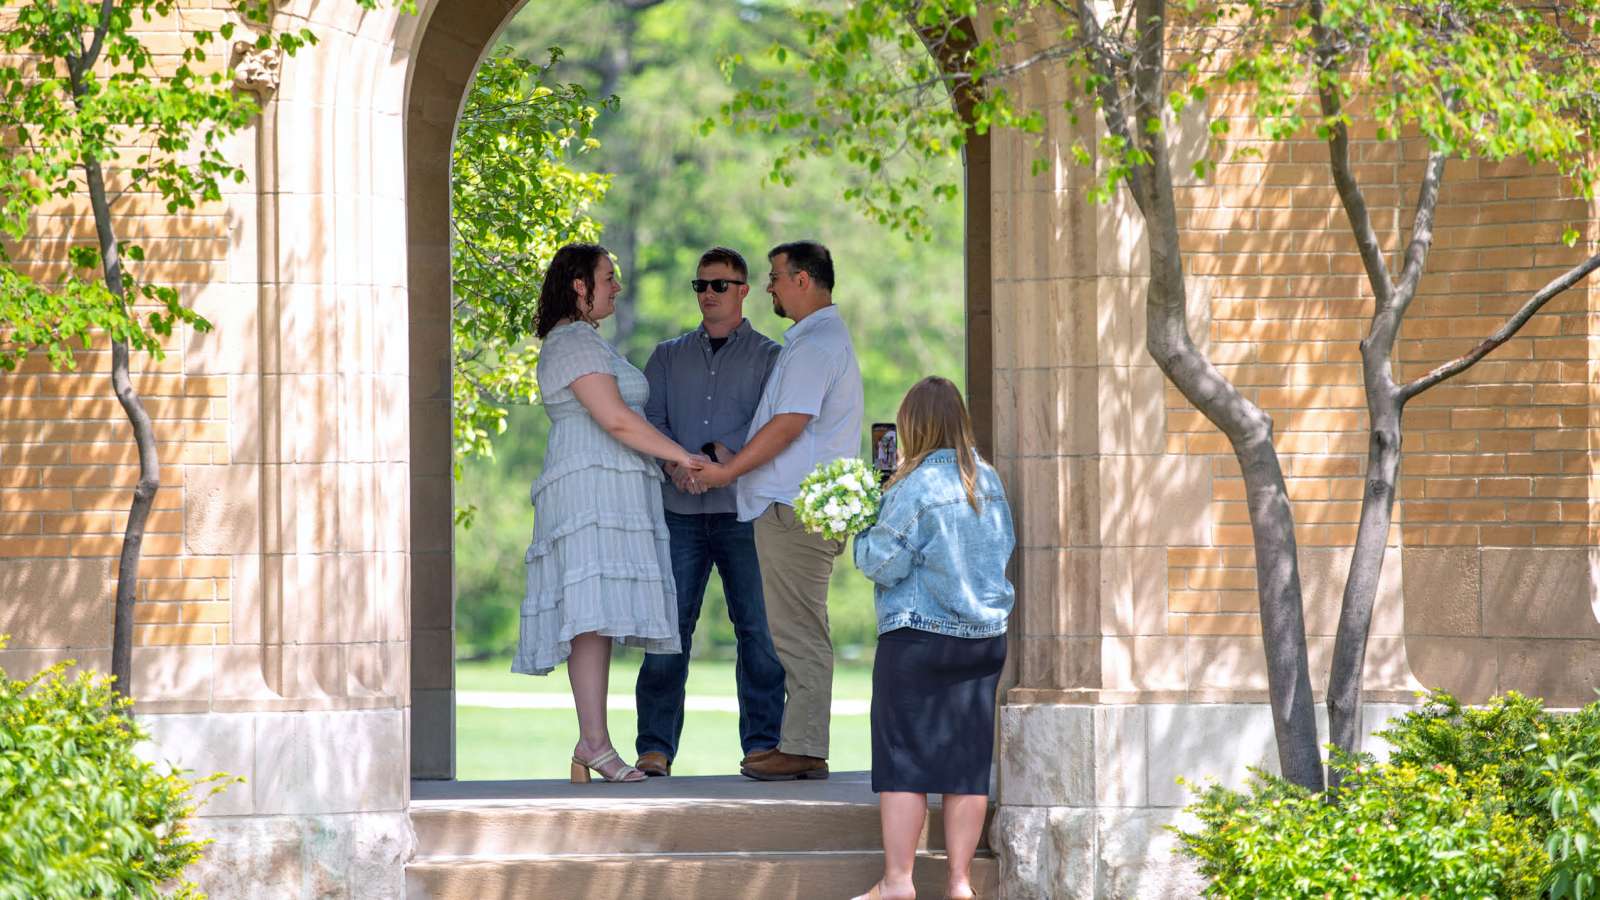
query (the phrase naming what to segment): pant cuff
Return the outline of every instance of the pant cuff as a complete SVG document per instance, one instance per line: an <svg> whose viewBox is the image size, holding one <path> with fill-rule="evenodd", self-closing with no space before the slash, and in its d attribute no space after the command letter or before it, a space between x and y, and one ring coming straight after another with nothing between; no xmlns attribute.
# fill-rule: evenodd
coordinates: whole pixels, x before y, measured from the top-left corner
<svg viewBox="0 0 1600 900"><path fill-rule="evenodd" d="M792 755L799 755L826 759L828 755L827 744L812 744L795 741L784 740L779 743L779 751Z"/></svg>

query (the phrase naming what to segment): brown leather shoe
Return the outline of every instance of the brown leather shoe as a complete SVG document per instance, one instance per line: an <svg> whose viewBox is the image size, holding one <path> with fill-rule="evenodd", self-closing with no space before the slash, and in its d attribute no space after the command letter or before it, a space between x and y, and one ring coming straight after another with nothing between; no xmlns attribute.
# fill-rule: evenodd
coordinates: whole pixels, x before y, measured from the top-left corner
<svg viewBox="0 0 1600 900"><path fill-rule="evenodd" d="M648 776L657 777L670 776L671 763L663 753L651 751L640 755L635 765L636 768L643 772Z"/></svg>
<svg viewBox="0 0 1600 900"><path fill-rule="evenodd" d="M747 754L741 761L741 767L746 766L757 760L763 759L778 751L776 747L771 747L754 750Z"/></svg>
<svg viewBox="0 0 1600 900"><path fill-rule="evenodd" d="M825 779L830 775L825 758L791 754L780 751L775 751L771 754L741 766L741 774L756 780L767 781Z"/></svg>

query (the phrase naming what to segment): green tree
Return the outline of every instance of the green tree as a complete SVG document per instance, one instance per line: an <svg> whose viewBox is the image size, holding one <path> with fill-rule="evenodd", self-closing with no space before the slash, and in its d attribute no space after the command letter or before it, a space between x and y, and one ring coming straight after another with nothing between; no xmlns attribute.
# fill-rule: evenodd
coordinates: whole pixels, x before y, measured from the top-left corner
<svg viewBox="0 0 1600 900"><path fill-rule="evenodd" d="M637 3L624 0L549 0L529 7L509 24L503 38L525 55L555 43L565 51L552 77L583 84L591 96L614 93L622 99L616 114L602 114L593 126L600 147L572 159L570 164L611 177L610 188L591 213L604 227L604 243L620 256L631 332L615 317L604 326L635 364L642 365L657 342L696 326L700 314L687 284L701 251L717 243L732 246L748 256L756 286L745 308L754 327L777 340L790 323L775 316L760 289L768 246L795 237L819 237L833 249L840 279L839 304L855 339L864 381L869 422L891 419L906 388L930 372L964 382L961 211L955 204L929 204L928 240L896 240L890 229L839 200L850 184L850 170L829 160L814 160L798 169L792 187L768 179L768 159L783 145L780 136L720 129L705 135L701 125L735 95L718 62L725 55L741 55L802 89L804 84L761 57L762 47L793 28L786 8L778 4L696 0ZM457 540L458 652L467 656L504 651L514 642L517 604L523 590L522 557L531 523L525 492L541 464L547 421L538 409L512 409L492 460L476 459L466 463L459 496L479 507L480 524ZM869 584L845 560L837 567L830 595L830 621L843 653L870 644L876 631ZM732 647L734 637L721 608L720 584L712 578L695 650ZM947 174L959 178L959 160L947 160Z"/></svg>
<svg viewBox="0 0 1600 900"><path fill-rule="evenodd" d="M1446 160L1524 158L1569 175L1575 196L1592 199L1594 182L1590 140L1597 123L1596 1L1574 0L1535 6L1479 0L1136 1L1113 8L1078 0L1020 0L983 4L981 34L976 0L862 0L839 15L826 11L801 12L797 30L804 38L773 51L814 86L800 95L773 78L740 92L727 115L792 139L773 167L779 177L810 155L844 159L870 174L856 197L869 212L916 227L926 176L881 174L898 153L939 160L964 144L969 129L1012 128L1041 133L1045 110L1023 108L1012 98L1013 81L1024 72L1062 81L1070 121L1086 112L1098 118L1105 136L1095 146L1072 145L1072 159L1100 174L1089 199L1103 202L1122 191L1142 214L1148 243L1147 350L1172 384L1228 438L1243 473L1253 534L1269 685L1283 773L1296 784L1316 790L1324 785L1312 704L1293 518L1268 414L1247 398L1197 346L1190 335L1173 174L1172 123L1218 88L1250 92L1261 132L1275 141L1313 132L1328 145L1330 170L1375 298L1370 328L1361 345L1370 428L1370 453L1359 530L1345 592L1330 680L1329 709L1333 742L1350 751L1358 737L1362 665L1398 477L1402 413L1407 401L1470 367L1514 335L1544 305L1600 267L1594 255L1551 281L1471 351L1408 383L1396 382L1392 362L1395 339L1426 268ZM1350 159L1351 108L1367 110L1383 141L1421 140L1429 151L1403 247L1385 247ZM957 116L947 100L951 92L966 92L972 102ZM1226 121L1212 122L1213 152L1225 144ZM943 66L927 61L918 44L932 45ZM1209 157L1194 165L1203 177L1216 163Z"/></svg>
<svg viewBox="0 0 1600 900"><path fill-rule="evenodd" d="M493 456L493 439L506 431L508 406L535 402L538 349L531 341L542 273L558 248L572 241L597 241L601 229L586 211L605 194L608 176L577 171L568 164L572 155L594 150L599 144L590 134L599 112L581 86L553 83L550 72L562 53L554 49L542 67L502 47L485 60L475 74L457 130L452 159L453 399L454 475L459 481L468 458ZM468 525L475 506L460 507L457 519ZM599 108L615 108L615 98L606 98Z"/></svg>
<svg viewBox="0 0 1600 900"><path fill-rule="evenodd" d="M49 200L88 200L95 226L94 244L71 243L65 253L66 273L52 283L17 269L0 243L0 369L11 371L31 352L45 352L52 369L75 369L74 344L86 348L102 337L111 342L111 387L132 428L140 462L119 560L112 644L112 671L118 692L129 691L135 591L144 532L160 484L158 449L152 423L130 375L131 351L162 355L161 339L181 322L206 331L211 325L186 304L176 289L139 278L145 247L121 240L106 181L112 175L124 191L159 194L172 214L221 197L222 184L244 179L244 171L226 157L225 138L248 125L260 111L252 97L235 90L232 70L209 59L216 45L246 34L258 50L291 54L315 38L309 31L275 32L270 29L272 7L266 0L240 0L231 7L238 21L191 33L175 67L158 60L137 32L139 24L175 15L176 0L30 0L7 11L9 24L0 33L0 51L9 61L0 66L0 139L8 148L0 158L0 229L14 241L27 236L35 211ZM371 9L379 0L357 0Z"/></svg>

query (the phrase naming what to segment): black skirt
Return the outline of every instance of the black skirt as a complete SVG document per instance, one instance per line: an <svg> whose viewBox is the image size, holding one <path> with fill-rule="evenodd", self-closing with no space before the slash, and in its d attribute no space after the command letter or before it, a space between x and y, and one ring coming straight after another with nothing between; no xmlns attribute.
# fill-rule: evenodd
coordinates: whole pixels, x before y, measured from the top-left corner
<svg viewBox="0 0 1600 900"><path fill-rule="evenodd" d="M1006 655L1006 637L960 638L902 627L879 636L874 666L871 714L873 792L985 795L989 793L997 684Z"/></svg>

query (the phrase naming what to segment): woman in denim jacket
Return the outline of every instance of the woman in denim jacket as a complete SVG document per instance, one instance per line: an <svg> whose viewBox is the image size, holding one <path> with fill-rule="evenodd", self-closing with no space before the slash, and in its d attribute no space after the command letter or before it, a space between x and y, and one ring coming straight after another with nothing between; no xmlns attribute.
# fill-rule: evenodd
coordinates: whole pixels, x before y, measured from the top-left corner
<svg viewBox="0 0 1600 900"><path fill-rule="evenodd" d="M912 868L930 794L942 794L948 865L948 898L971 897L970 866L981 832L988 802L997 684L1006 655L1005 632L1015 593L1004 572L1015 543L1010 510L997 473L976 455L972 426L959 391L949 380L930 376L909 390L896 417L901 466L887 484L877 523L854 538L856 566L874 582L879 636L874 668L871 716L873 790L878 793L886 864L883 878L862 898L913 898Z"/></svg>

